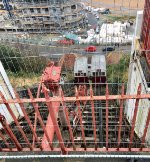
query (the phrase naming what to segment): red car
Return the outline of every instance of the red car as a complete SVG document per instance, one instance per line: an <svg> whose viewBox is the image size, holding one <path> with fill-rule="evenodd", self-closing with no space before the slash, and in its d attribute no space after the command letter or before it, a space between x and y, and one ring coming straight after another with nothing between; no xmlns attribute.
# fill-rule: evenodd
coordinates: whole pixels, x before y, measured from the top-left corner
<svg viewBox="0 0 150 162"><path fill-rule="evenodd" d="M95 52L96 51L96 47L94 46L89 46L84 50L87 52Z"/></svg>

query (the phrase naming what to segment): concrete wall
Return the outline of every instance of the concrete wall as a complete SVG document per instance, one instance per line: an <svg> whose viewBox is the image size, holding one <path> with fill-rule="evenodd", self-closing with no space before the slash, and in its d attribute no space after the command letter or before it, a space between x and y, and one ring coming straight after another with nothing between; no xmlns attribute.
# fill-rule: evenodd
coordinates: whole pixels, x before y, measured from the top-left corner
<svg viewBox="0 0 150 162"><path fill-rule="evenodd" d="M140 63L140 58L138 55L137 42L139 38L141 32L142 18L142 13L144 12L138 12L137 16L135 32L134 41L133 39L132 46L131 57L129 70L128 85L127 90L127 94L137 94L137 91L139 83L141 83L142 89L142 94L146 94L150 92L149 91L145 78L142 67ZM148 113L150 106L150 101L147 99L143 99L145 100L140 100L138 110L137 116L136 120L135 131L139 137L142 137L143 133L144 133L145 125L148 114ZM132 123L133 115L134 115L135 101L134 99L126 101L126 105L125 112L129 123ZM147 135L146 140L150 146L150 125L148 131Z"/></svg>
<svg viewBox="0 0 150 162"><path fill-rule="evenodd" d="M140 93L144 94L148 93L148 89L147 84L145 80L144 76L139 60L135 60L137 61L131 63L130 66L130 75L128 83L128 87L127 94L137 94L137 91L139 83L141 83L142 87L142 92ZM142 99L144 100L140 100L139 104L137 117L136 122L135 130L138 136L141 137L142 137L144 130L146 121L148 114L148 113L150 106L150 101L147 99ZM132 100L128 100L126 107L125 112L127 116L128 121L131 123L132 123L133 115L134 115L135 101L133 98ZM148 135L147 136L147 141L150 145L150 141L148 139L150 138L150 134ZM150 130L150 127L149 128Z"/></svg>
<svg viewBox="0 0 150 162"><path fill-rule="evenodd" d="M0 63L0 91L2 92L6 99L10 99L15 98L15 95L13 89L9 80L5 71L1 62ZM5 116L6 119L8 123L11 123L13 120L7 109L7 108L4 104L0 104L0 113ZM20 116L24 116L23 115L22 111L19 105L17 104L10 104L10 106L14 113L17 118ZM0 127L1 129L1 124Z"/></svg>

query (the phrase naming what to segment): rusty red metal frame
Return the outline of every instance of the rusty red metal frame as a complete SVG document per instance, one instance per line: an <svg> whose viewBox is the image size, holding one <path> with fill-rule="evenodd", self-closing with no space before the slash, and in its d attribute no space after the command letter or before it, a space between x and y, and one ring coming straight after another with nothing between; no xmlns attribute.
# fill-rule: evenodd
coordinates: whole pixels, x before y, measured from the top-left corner
<svg viewBox="0 0 150 162"><path fill-rule="evenodd" d="M15 91L14 91L17 99L20 101L19 104L21 108L25 118L33 134L36 141L37 141L39 146L41 150L43 150L42 145L41 147L40 142L36 133L34 130L34 128L31 122L31 121L28 116L27 112L25 110L24 104L23 103L20 99L18 93ZM33 100L32 98L31 100ZM32 102L31 101L31 103L32 103Z"/></svg>
<svg viewBox="0 0 150 162"><path fill-rule="evenodd" d="M141 150L142 150L145 142L146 134L147 136L147 131L149 126L150 120L150 107L149 110L148 115L145 127L143 136L142 137L142 141Z"/></svg>
<svg viewBox="0 0 150 162"><path fill-rule="evenodd" d="M135 105L133 118L132 121L132 125L130 137L129 147L129 151L131 149L132 145L132 141L134 136L134 132L136 120L138 110L139 100L140 99L136 99ZM140 96L141 92L141 84L139 84L137 92L137 96Z"/></svg>
<svg viewBox="0 0 150 162"><path fill-rule="evenodd" d="M139 106L139 99L150 99L150 94L141 94L141 85L139 85L137 95L124 95L124 85L122 85L122 95L109 95L108 86L106 84L106 96L94 96L92 88L90 88L90 96L79 96L77 88L76 89L76 97L64 97L63 91L60 89L58 97L49 97L49 93L46 89L44 90L45 98L33 98L31 91L29 89L28 91L30 99L20 99L16 92L16 99L12 99L6 100L4 96L1 93L0 96L1 96L0 103L5 105L12 117L19 130L27 144L28 148L23 148L19 141L11 129L10 125L8 124L6 119L1 114L0 121L4 130L10 138L13 143L15 144L15 148L11 148L11 145L9 145L3 134L3 131L0 132L0 137L4 142L7 148L1 148L0 146L0 151L41 151L39 150L48 151L60 151L64 154L70 151L85 151L94 152L92 151L100 152L104 152L108 151L113 152L119 151L122 152L126 152L130 151L137 152L141 151L144 152L150 152L150 148L145 148L144 143L145 145L145 140L150 121L150 109L149 109L144 131L141 142L141 148L133 148L132 146L134 135L134 131L136 122L136 118ZM97 144L98 142L96 136L96 125L95 114L94 101L98 100L106 100L106 148L99 148ZM123 105L126 99L135 99L135 106L133 118L131 127L129 147L125 148L120 148L123 116ZM108 118L109 112L109 100L120 100L119 126L118 129L118 139L117 143L116 148L109 148L108 142L109 132L109 122ZM80 148L76 146L74 140L74 136L70 122L68 109L65 102L75 102L78 109L78 115L80 123L81 133L83 141L84 147ZM93 148L88 148L83 125L81 106L85 105L82 103L90 101L91 105L92 115L92 120L94 140ZM9 104L13 103L18 103L20 106L24 115L24 117L27 122L36 141L38 145L34 145L34 147L28 142L29 140L22 129L11 108ZM41 143L35 130L32 123L29 118L24 105L26 103L31 103L33 106L33 108L37 114L37 118L46 137L49 147L45 147L43 148ZM43 121L39 111L39 102L46 104L53 124L54 130L56 134L60 147L58 148L53 147L53 142L49 136L50 131L46 127ZM70 137L70 141L72 142L72 147L68 148L66 145L60 130L55 112L56 106L60 105L61 104L64 110L69 133Z"/></svg>
<svg viewBox="0 0 150 162"><path fill-rule="evenodd" d="M62 102L61 102L64 109L66 120L68 128L70 134L70 138L72 142L73 149L76 150L76 147L74 141L73 133L70 122L68 110L65 103L64 99L64 95L62 90L60 87L60 93L62 97Z"/></svg>
<svg viewBox="0 0 150 162"><path fill-rule="evenodd" d="M14 134L11 129L5 118L5 117L0 114L0 121L4 129L8 135L11 139L13 142L14 140L14 144L15 144L18 151L22 151L22 147Z"/></svg>
<svg viewBox="0 0 150 162"><path fill-rule="evenodd" d="M66 153L66 149L64 143L61 133L58 123L56 117L55 110L54 112L55 106L54 108L52 102L48 103L50 102L46 102L50 115L55 129L56 133L59 143L59 144L61 148L62 153L66 154L64 153ZM44 90L44 92L45 98L49 100L50 98L47 90Z"/></svg>
<svg viewBox="0 0 150 162"><path fill-rule="evenodd" d="M109 94L108 87L108 83L106 86L106 148L108 151L108 136L109 132L108 127L109 122L108 117L109 112L108 108L109 104L108 98Z"/></svg>
<svg viewBox="0 0 150 162"><path fill-rule="evenodd" d="M50 138L49 137L48 133L45 127L44 123L40 114L38 104L36 103L32 103L33 105L33 107L37 115L37 117L40 123L46 137L48 142L51 149L52 151L53 149L52 142ZM30 98L34 100L32 93L31 93L30 89L28 89L28 93L30 97Z"/></svg>
<svg viewBox="0 0 150 162"><path fill-rule="evenodd" d="M5 102L2 102L4 101L0 99L0 104L9 103L9 104L14 103L30 103L45 102L43 103L48 102L46 103L55 102L60 102L62 99L62 97L58 96L59 97L49 98L50 99L44 98L35 98L34 100L30 99L18 99L20 98L13 99L9 99ZM109 95L107 98L107 100L121 100L121 99L125 100L130 99L148 99L150 98L150 94L142 94L138 96L136 95L124 95L123 97L120 95ZM89 96L80 96L79 95L78 100L83 101L90 101L91 99L91 97ZM105 100L106 102L106 96L93 96L92 100L96 101L97 99L97 101L101 100ZM76 97L64 97L64 100L67 102L71 102L76 101Z"/></svg>
<svg viewBox="0 0 150 162"><path fill-rule="evenodd" d="M7 141L1 132L0 132L0 137L4 142L6 146L10 149L10 151L12 151L12 149ZM1 148L2 149L2 148ZM1 151L2 151L2 150Z"/></svg>
<svg viewBox="0 0 150 162"><path fill-rule="evenodd" d="M83 124L82 115L81 107L79 97L78 91L76 86L75 93L76 91L76 103L78 108L78 112L80 124L82 136L83 141L84 145L84 149L86 150L86 143L84 130L83 126L82 122Z"/></svg>
<svg viewBox="0 0 150 162"><path fill-rule="evenodd" d="M124 100L122 99L120 101L120 111L119 120L119 124L118 137L118 150L119 150L121 139L121 131L122 127L123 113L123 106ZM124 96L124 83L122 86L122 98Z"/></svg>
<svg viewBox="0 0 150 162"><path fill-rule="evenodd" d="M93 96L93 91L91 86L90 89L91 102L92 116L92 122L93 126L94 138L95 146L95 150L97 150L97 149L98 145L97 147L96 133L96 125L95 114L94 101L92 100Z"/></svg>
<svg viewBox="0 0 150 162"><path fill-rule="evenodd" d="M17 127L21 133L26 142L31 150L33 150L33 148L25 134L17 119L11 108L7 102L6 104L6 100L3 94L1 93L3 92L0 92L0 96L4 102L6 107L7 107L7 109L11 115Z"/></svg>

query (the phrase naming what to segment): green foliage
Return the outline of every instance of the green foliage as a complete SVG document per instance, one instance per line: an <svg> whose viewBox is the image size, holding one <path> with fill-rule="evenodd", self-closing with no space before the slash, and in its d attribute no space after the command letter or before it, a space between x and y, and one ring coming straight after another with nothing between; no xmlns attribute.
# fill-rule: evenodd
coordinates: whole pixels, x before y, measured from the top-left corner
<svg viewBox="0 0 150 162"><path fill-rule="evenodd" d="M107 82L112 83L124 83L128 81L128 71L130 59L130 55L125 55L120 59L119 64L113 64L107 65Z"/></svg>
<svg viewBox="0 0 150 162"><path fill-rule="evenodd" d="M15 73L19 74L18 75L27 73L42 73L42 71L46 65L48 60L44 57L40 57L36 55L33 56L31 53L25 54L27 53L21 53L18 49L14 48L4 45L0 45L0 59L5 69L6 70Z"/></svg>
<svg viewBox="0 0 150 162"><path fill-rule="evenodd" d="M119 15L107 15L107 21L113 22L116 21L122 21L135 20L135 16L123 15L125 16Z"/></svg>

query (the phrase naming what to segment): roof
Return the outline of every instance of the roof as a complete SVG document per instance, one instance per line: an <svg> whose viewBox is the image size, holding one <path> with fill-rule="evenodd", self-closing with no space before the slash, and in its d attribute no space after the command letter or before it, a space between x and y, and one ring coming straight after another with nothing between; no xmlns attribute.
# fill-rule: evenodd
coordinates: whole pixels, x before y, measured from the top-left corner
<svg viewBox="0 0 150 162"><path fill-rule="evenodd" d="M104 55L93 55L92 58L91 67L91 71L94 72L98 69L100 69L104 71L106 71L106 59Z"/></svg>
<svg viewBox="0 0 150 162"><path fill-rule="evenodd" d="M79 73L77 72L82 71L82 73L87 73L87 57L78 57L77 59L76 57L74 68L74 73Z"/></svg>

